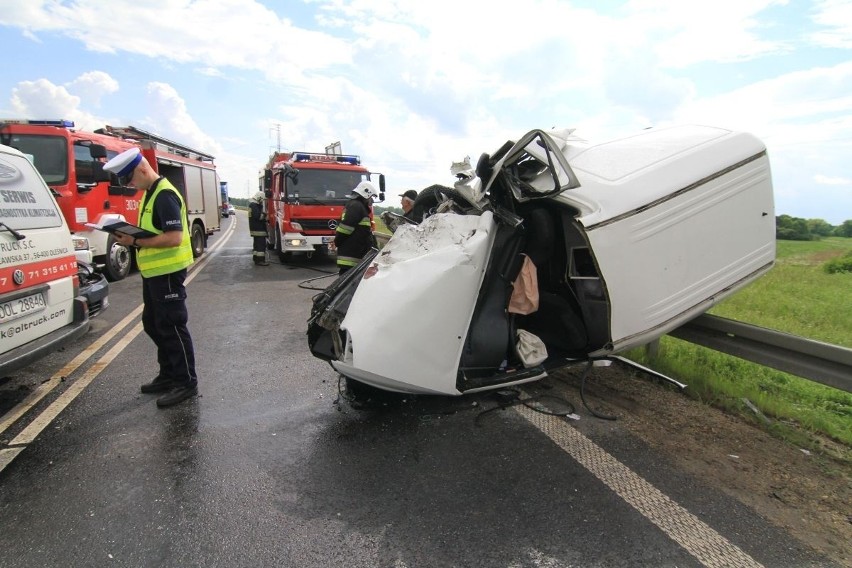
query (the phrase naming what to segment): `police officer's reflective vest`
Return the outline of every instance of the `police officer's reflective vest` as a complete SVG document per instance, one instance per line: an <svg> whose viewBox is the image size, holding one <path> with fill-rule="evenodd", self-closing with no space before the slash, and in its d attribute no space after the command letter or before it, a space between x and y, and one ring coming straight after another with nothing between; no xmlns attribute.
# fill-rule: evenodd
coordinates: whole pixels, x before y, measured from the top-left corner
<svg viewBox="0 0 852 568"><path fill-rule="evenodd" d="M165 178L159 178L154 193L146 198L139 219L139 226L143 229L160 235L162 231L153 226L153 210L156 199L161 191L172 191L178 197L181 209L182 227L182 238L179 246L163 248L153 247L140 247L137 251L137 264L143 277L152 277L172 273L189 266L193 263L193 253L190 238L186 208L184 201L178 190Z"/></svg>

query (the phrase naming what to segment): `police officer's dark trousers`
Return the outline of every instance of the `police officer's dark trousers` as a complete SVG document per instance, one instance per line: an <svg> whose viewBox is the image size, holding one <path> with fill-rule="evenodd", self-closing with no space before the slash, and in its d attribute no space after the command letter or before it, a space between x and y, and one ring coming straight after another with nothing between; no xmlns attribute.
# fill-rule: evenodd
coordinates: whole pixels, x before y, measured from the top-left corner
<svg viewBox="0 0 852 568"><path fill-rule="evenodd" d="M143 328L156 345L160 373L162 377L193 386L197 384L193 343L187 327L188 313L186 306L186 291L184 286L187 270L183 269L173 273L147 278L143 277L143 312L142 316Z"/></svg>

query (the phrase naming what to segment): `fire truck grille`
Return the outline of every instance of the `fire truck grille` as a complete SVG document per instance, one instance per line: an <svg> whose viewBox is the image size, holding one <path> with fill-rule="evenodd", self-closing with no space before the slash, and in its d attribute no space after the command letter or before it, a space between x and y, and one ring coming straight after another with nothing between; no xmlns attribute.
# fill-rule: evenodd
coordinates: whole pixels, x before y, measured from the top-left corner
<svg viewBox="0 0 852 568"><path fill-rule="evenodd" d="M328 232L333 230L330 227L330 222L333 221L336 223L337 219L294 219L295 222L299 223L306 232L317 231Z"/></svg>

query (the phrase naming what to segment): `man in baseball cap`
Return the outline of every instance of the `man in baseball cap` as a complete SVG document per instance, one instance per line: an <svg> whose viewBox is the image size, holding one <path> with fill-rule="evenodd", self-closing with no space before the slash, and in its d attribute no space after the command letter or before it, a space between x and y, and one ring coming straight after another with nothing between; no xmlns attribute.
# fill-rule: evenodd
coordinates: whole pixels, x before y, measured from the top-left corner
<svg viewBox="0 0 852 568"><path fill-rule="evenodd" d="M408 216L412 209L415 201L418 195L417 191L410 189L399 195L402 198L401 203L403 211L403 215Z"/></svg>

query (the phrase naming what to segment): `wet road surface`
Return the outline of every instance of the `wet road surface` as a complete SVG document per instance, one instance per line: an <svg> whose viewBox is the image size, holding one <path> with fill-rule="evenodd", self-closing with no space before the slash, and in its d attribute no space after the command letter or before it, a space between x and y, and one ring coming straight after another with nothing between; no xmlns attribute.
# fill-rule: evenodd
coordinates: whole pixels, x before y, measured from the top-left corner
<svg viewBox="0 0 852 568"><path fill-rule="evenodd" d="M10 457L0 475L0 566L296 566L300 567L531 566L792 566L829 565L744 507L670 467L613 422L596 419L580 404L577 390L546 382L529 386L522 396L548 395L544 406L501 408L490 393L460 398L390 396L369 410L356 410L338 400L337 377L329 365L310 356L305 334L311 296L332 279L302 283L335 271L332 260L320 258L296 265L253 267L244 211L225 221L188 287L190 326L196 349L200 396L170 409L157 409L154 396L139 393L139 385L156 375L154 346L131 315L142 301L139 274L111 285L111 303L84 340L3 381L7 409L45 386L93 341L106 340L76 371L54 378L55 387L0 433L1 450ZM541 412L564 411L572 402L580 421L567 421ZM393 316L393 306L376 306L376 317Z"/></svg>

